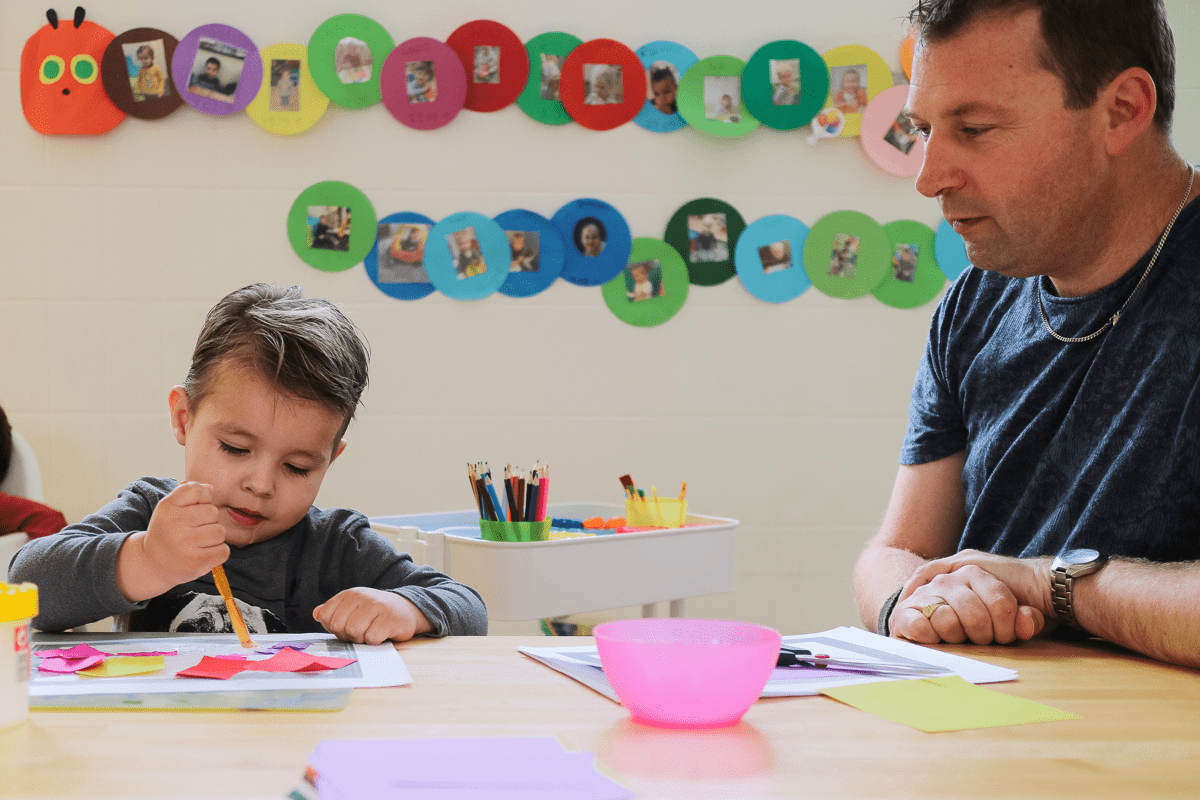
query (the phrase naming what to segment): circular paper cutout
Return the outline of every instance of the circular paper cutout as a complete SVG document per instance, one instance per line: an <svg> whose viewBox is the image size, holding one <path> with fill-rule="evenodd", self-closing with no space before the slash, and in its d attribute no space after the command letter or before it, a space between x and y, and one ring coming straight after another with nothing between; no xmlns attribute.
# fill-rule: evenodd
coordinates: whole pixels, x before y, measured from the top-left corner
<svg viewBox="0 0 1200 800"><path fill-rule="evenodd" d="M846 121L841 136L859 136L862 113L871 99L881 92L893 86L893 77L885 60L875 51L861 45L844 45L826 52L823 58L829 70L829 91L825 106L836 108L845 115Z"/></svg>
<svg viewBox="0 0 1200 800"><path fill-rule="evenodd" d="M528 79L530 68L530 59L525 47L513 31L500 23L488 20L479 20L466 23L455 30L445 42L457 53L467 78L466 108L473 111L492 112L510 105L524 89Z"/></svg>
<svg viewBox="0 0 1200 800"><path fill-rule="evenodd" d="M812 226L804 246L804 267L814 286L827 295L840 298L858 297L874 290L886 276L891 264L891 252L887 233L874 219L862 213L853 211L838 211L827 215Z"/></svg>
<svg viewBox="0 0 1200 800"><path fill-rule="evenodd" d="M364 261L368 276L383 293L401 300L418 300L430 294L436 289L429 279L425 266L425 249L434 221L426 216L411 212L397 212L385 217L378 222L376 240Z"/></svg>
<svg viewBox="0 0 1200 800"><path fill-rule="evenodd" d="M262 49L261 56L266 66L260 91L246 109L248 116L267 131L282 135L293 135L309 129L323 116L329 105L329 98L322 93L310 74L306 46L286 42Z"/></svg>
<svg viewBox="0 0 1200 800"><path fill-rule="evenodd" d="M598 199L583 198L568 203L558 210L551 220L565 243L565 258L561 277L571 283L581 286L597 286L608 282L626 266L632 246L630 230L624 217L612 206Z"/></svg>
<svg viewBox="0 0 1200 800"><path fill-rule="evenodd" d="M682 78L699 59L688 47L669 41L655 41L641 47L636 52L646 72L647 88L647 98L641 110L634 119L635 123L644 129L656 132L671 132L687 126L687 122L678 111L678 89Z"/></svg>
<svg viewBox="0 0 1200 800"><path fill-rule="evenodd" d="M173 112L183 104L183 98L171 84L170 75L171 64L178 42L171 34L153 28L136 28L118 35L105 49L101 64L101 77L105 91L114 104L128 115L142 119L159 119Z"/></svg>
<svg viewBox="0 0 1200 800"><path fill-rule="evenodd" d="M741 90L741 76L746 63L733 56L718 55L702 59L690 68L681 81L678 100L680 113L689 124L701 130L720 136L739 136L754 130L760 123L746 109Z"/></svg>
<svg viewBox="0 0 1200 800"><path fill-rule="evenodd" d="M764 124L779 130L792 130L808 124L822 107L829 88L828 68L820 55L808 45L793 40L781 40L764 45L755 52L743 70L741 83L745 105L752 115Z"/></svg>
<svg viewBox="0 0 1200 800"><path fill-rule="evenodd" d="M644 327L655 326L667 321L677 313L686 301L689 285L687 269L677 251L663 240L641 237L633 240L628 264L611 280L603 285L602 294L607 305L614 315L628 324Z"/></svg>
<svg viewBox="0 0 1200 800"><path fill-rule="evenodd" d="M691 283L707 286L718 285L735 275L735 250L738 239L745 228L744 219L736 209L722 200L711 198L699 198L685 204L676 211L667 224L663 238L678 250L688 269Z"/></svg>
<svg viewBox="0 0 1200 800"><path fill-rule="evenodd" d="M946 282L945 274L938 268L935 252L935 234L932 228L919 222L907 220L900 220L885 224L884 229L888 236L891 253L891 266L885 278L873 292L877 299L890 306L905 309L920 306L937 296Z"/></svg>
<svg viewBox="0 0 1200 800"><path fill-rule="evenodd" d="M357 14L347 13L334 16L324 21L313 33L308 42L309 68L312 78L323 93L334 103L347 108L364 108L381 100L380 79L381 66L394 47L394 40L384 27L371 18Z"/></svg>
<svg viewBox="0 0 1200 800"><path fill-rule="evenodd" d="M812 285L803 265L803 251L809 228L802 222L788 215L770 215L757 220L747 227L738 239L735 251L735 262L738 276L749 292L762 300L777 303L789 301L800 295Z"/></svg>
<svg viewBox="0 0 1200 800"><path fill-rule="evenodd" d="M212 115L225 116L241 111L255 98L261 86L263 67L258 49L247 35L235 28L221 24L207 24L194 29L179 42L171 61L171 77L177 90L188 104L200 112Z"/></svg>
<svg viewBox="0 0 1200 800"><path fill-rule="evenodd" d="M396 119L409 127L420 130L432 130L446 125L462 110L467 92L467 80L457 54L447 45L429 37L417 37L401 43L385 59L381 73L381 92L384 105Z"/></svg>
<svg viewBox="0 0 1200 800"><path fill-rule="evenodd" d="M861 119L861 144L872 161L889 173L904 177L916 176L920 171L924 155L924 142L905 114L901 113L907 99L908 87L903 85L890 88L878 94L869 104Z"/></svg>
<svg viewBox="0 0 1200 800"><path fill-rule="evenodd" d="M572 118L581 125L592 130L610 130L628 122L638 115L644 105L646 96L646 77L641 61L636 54L622 43L609 39L595 39L577 46L563 63L560 90L563 105Z"/></svg>
<svg viewBox="0 0 1200 800"><path fill-rule="evenodd" d="M916 26L910 28L901 41L900 50L900 58L902 68L907 78L911 80L916 37Z"/></svg>
<svg viewBox="0 0 1200 800"><path fill-rule="evenodd" d="M947 278L953 281L964 271L972 265L968 256L964 240L952 227L949 222L943 219L936 230L934 246L938 267Z"/></svg>
<svg viewBox="0 0 1200 800"><path fill-rule="evenodd" d="M570 122L571 118L561 102L560 84L563 64L566 58L582 41L571 34L559 32L548 32L536 36L525 45L530 65L529 76L525 87L517 99L518 106L529 116L535 120L550 125L562 125Z"/></svg>
<svg viewBox="0 0 1200 800"><path fill-rule="evenodd" d="M425 249L425 265L429 278L438 290L450 297L459 300L481 299L495 292L507 278L509 265L509 244L503 229L492 219L473 212L458 212L443 219L430 230Z"/></svg>
<svg viewBox="0 0 1200 800"><path fill-rule="evenodd" d="M509 274L498 290L509 297L528 297L541 292L551 285L562 272L565 260L565 246L557 228L548 219L534 212L516 208L499 214L495 220L505 232L510 246Z"/></svg>
<svg viewBox="0 0 1200 800"><path fill-rule="evenodd" d="M374 244L376 233L376 216L373 206L364 194L355 187L341 181L324 181L312 185L303 190L292 205L287 218L288 237L294 251L306 263L318 269L329 272L345 271L363 260Z"/></svg>

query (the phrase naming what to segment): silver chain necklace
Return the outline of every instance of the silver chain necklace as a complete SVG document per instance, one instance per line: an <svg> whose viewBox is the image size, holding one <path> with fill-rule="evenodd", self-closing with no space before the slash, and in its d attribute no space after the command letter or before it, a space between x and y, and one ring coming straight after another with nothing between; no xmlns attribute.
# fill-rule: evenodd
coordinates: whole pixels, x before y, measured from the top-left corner
<svg viewBox="0 0 1200 800"><path fill-rule="evenodd" d="M1148 265L1131 294L1118 310L1097 330L1087 336L1079 337L1065 337L1056 332L1050 324L1042 302L1040 287L1037 291L1038 308L1043 324L1052 337L1063 343L1080 343L1089 341L1101 335L1108 329L1115 326L1125 309L1139 293L1146 279L1153 267L1179 215L1185 206L1192 190L1196 172L1195 167L1189 166L1189 181L1184 195L1159 240L1156 248Z"/></svg>

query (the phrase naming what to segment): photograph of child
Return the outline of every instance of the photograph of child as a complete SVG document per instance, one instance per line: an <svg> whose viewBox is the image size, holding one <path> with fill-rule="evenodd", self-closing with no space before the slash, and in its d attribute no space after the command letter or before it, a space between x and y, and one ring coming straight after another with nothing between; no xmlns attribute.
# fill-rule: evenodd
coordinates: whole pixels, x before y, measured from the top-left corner
<svg viewBox="0 0 1200 800"><path fill-rule="evenodd" d="M561 69L564 57L546 53L540 53L542 75L541 80L540 97L545 100L561 101L560 89L561 75Z"/></svg>
<svg viewBox="0 0 1200 800"><path fill-rule="evenodd" d="M232 103L237 89L246 55L246 51L229 44L212 39L203 37L199 39L198 48L188 86L188 92L224 102Z"/></svg>
<svg viewBox="0 0 1200 800"><path fill-rule="evenodd" d="M860 239L856 236L840 233L835 235L834 244L831 256L830 268L828 274L835 277L854 278Z"/></svg>
<svg viewBox="0 0 1200 800"><path fill-rule="evenodd" d="M908 283L915 282L915 271L921 246L901 243L895 246L892 262L894 276L896 280Z"/></svg>
<svg viewBox="0 0 1200 800"><path fill-rule="evenodd" d="M431 226L417 223L386 223L378 225L378 279L380 283L428 283L429 279L424 264L424 252L428 234Z"/></svg>
<svg viewBox="0 0 1200 800"><path fill-rule="evenodd" d="M475 67L473 75L473 82L479 84L496 84L500 81L498 70L501 49L497 46L475 46L474 51L474 61Z"/></svg>
<svg viewBox="0 0 1200 800"><path fill-rule="evenodd" d="M638 262L629 264L624 270L624 278L627 291L627 298L631 303L657 297L662 297L665 293L660 260L653 259L646 261Z"/></svg>
<svg viewBox="0 0 1200 800"><path fill-rule="evenodd" d="M709 213L688 216L689 252L690 263L708 263L725 261L729 257L726 213Z"/></svg>
<svg viewBox="0 0 1200 800"><path fill-rule="evenodd" d="M740 110L740 78L736 76L723 76L709 75L704 77L704 97L706 116L709 120L732 123L737 123L741 121Z"/></svg>
<svg viewBox="0 0 1200 800"><path fill-rule="evenodd" d="M300 61L295 59L271 59L269 110L274 111L292 112L299 111L300 103L300 91L299 87L300 73Z"/></svg>
<svg viewBox="0 0 1200 800"><path fill-rule="evenodd" d="M677 67L666 61L653 62L647 72L647 78L649 90L649 101L655 109L666 115L673 115L678 112L677 101L677 93L679 78Z"/></svg>
<svg viewBox="0 0 1200 800"><path fill-rule="evenodd" d="M168 86L164 43L161 38L153 41L125 43L122 47L130 77L130 81L134 102L141 102L147 99L163 97L169 93Z"/></svg>
<svg viewBox="0 0 1200 800"><path fill-rule="evenodd" d="M800 79L799 58L792 59L770 59L769 66L772 88L772 103L777 106L798 104L800 96Z"/></svg>
<svg viewBox="0 0 1200 800"><path fill-rule="evenodd" d="M373 68L373 55L368 45L363 41L353 37L345 37L339 41L334 50L335 71L341 83L348 85L366 82L371 79Z"/></svg>
<svg viewBox="0 0 1200 800"><path fill-rule="evenodd" d="M860 113L865 109L868 101L866 92L864 88L867 82L867 68L865 64L835 67L830 68L831 88L833 95L832 105L837 108L845 114Z"/></svg>
<svg viewBox="0 0 1200 800"><path fill-rule="evenodd" d="M510 272L540 272L539 256L540 252L540 233L535 231L507 231L506 233L510 246Z"/></svg>
<svg viewBox="0 0 1200 800"><path fill-rule="evenodd" d="M473 226L468 226L445 236L456 272L457 279L461 280L486 273L487 269L477 237Z"/></svg>
<svg viewBox="0 0 1200 800"><path fill-rule="evenodd" d="M619 104L624 102L623 96L622 67L618 65L594 64L584 64L585 84L585 103L589 105Z"/></svg>
<svg viewBox="0 0 1200 800"><path fill-rule="evenodd" d="M789 240L782 240L758 248L759 257L765 274L771 274L790 269L793 265Z"/></svg>
<svg viewBox="0 0 1200 800"><path fill-rule="evenodd" d="M906 114L900 113L884 135L882 139L905 155L909 154L915 145L917 133Z"/></svg>
<svg viewBox="0 0 1200 800"><path fill-rule="evenodd" d="M415 61L406 63L405 72L406 78L407 98L409 103L426 103L436 101L437 93L434 65L432 61Z"/></svg>
<svg viewBox="0 0 1200 800"><path fill-rule="evenodd" d="M309 206L307 214L309 226L312 232L312 241L309 248L347 251L349 246L351 211L349 207L317 206Z"/></svg>
<svg viewBox="0 0 1200 800"><path fill-rule="evenodd" d="M585 217L576 224L573 233L573 241L578 251L583 255L589 257L599 256L603 251L606 244L607 236L605 227L601 221L593 217Z"/></svg>

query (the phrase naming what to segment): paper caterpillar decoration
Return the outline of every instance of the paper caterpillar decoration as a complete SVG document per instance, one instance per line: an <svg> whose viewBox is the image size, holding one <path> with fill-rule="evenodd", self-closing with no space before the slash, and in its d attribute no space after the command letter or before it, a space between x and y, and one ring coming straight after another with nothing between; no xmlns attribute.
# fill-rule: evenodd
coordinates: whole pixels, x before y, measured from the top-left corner
<svg viewBox="0 0 1200 800"><path fill-rule="evenodd" d="M76 7L72 21L60 21L53 8L46 12L48 23L30 37L23 48L20 72L20 93L23 112L30 125L41 134L98 134L113 129L126 115L110 99L100 79L100 65L106 46L115 38L113 33L97 24L84 20L85 8Z"/></svg>

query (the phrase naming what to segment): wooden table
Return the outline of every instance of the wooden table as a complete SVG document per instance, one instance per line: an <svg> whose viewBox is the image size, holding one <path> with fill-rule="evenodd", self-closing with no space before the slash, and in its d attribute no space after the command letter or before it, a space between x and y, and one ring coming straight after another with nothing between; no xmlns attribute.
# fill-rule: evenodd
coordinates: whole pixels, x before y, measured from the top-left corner
<svg viewBox="0 0 1200 800"><path fill-rule="evenodd" d="M713 731L665 731L633 725L622 707L516 651L517 645L548 645L543 637L462 637L412 642L398 646L415 682L403 688L356 690L347 708L336 712L162 712L156 711L32 712L29 723L0 732L0 796L95 798L282 798L301 775L306 755L323 739L554 735L570 750L592 750L600 768L643 798L940 798L1041 797L1131 798L1200 796L1200 672L1151 662L1100 642L1068 643L1041 641L1009 647L948 647L952 651L1020 670L1020 679L993 688L1077 713L1079 720L935 734L923 733L818 696L759 700L737 727Z"/></svg>

